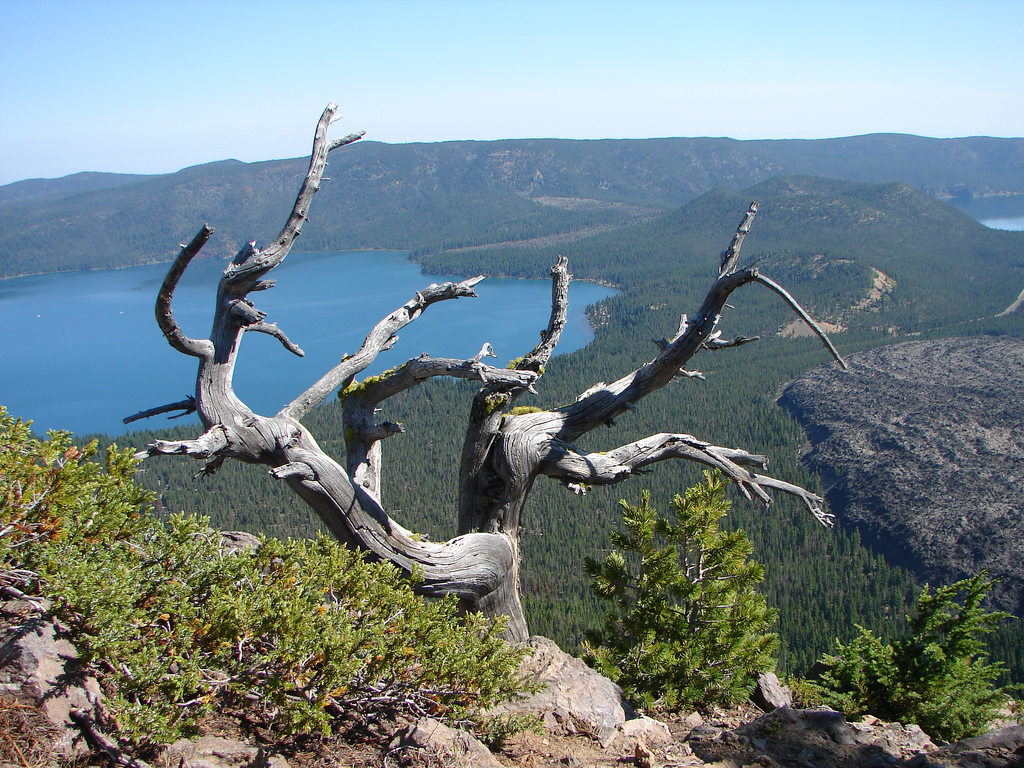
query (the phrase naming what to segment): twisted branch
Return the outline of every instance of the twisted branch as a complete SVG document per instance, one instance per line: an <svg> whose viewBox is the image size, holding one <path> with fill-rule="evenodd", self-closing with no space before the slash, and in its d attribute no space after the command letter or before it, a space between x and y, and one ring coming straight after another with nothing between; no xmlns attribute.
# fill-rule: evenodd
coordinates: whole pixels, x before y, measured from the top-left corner
<svg viewBox="0 0 1024 768"><path fill-rule="evenodd" d="M226 431L222 425L218 424L207 431L202 435L192 440L174 441L156 440L145 449L136 453L133 458L140 460L157 455L186 455L201 459L208 459L229 446Z"/></svg>
<svg viewBox="0 0 1024 768"><path fill-rule="evenodd" d="M465 297L476 297L475 287L484 277L478 276L458 283L432 284L422 292L417 292L415 297L377 323L367 336L360 350L354 355L344 359L301 395L280 411L279 415L299 420L320 403L343 383L362 371L372 363L380 352L390 348L397 341L396 333L418 317L429 306L440 301Z"/></svg>
<svg viewBox="0 0 1024 768"><path fill-rule="evenodd" d="M295 240L301 233L302 224L308 219L308 210L314 196L319 189L329 153L337 148L354 142L361 138L365 132L360 132L335 140L327 140L328 127L338 119L335 115L338 105L332 101L324 110L315 131L309 167L288 219L278 236L267 249L260 251L251 245L242 249L224 273L224 280L244 293L251 289L256 280L282 262L289 252Z"/></svg>
<svg viewBox="0 0 1024 768"><path fill-rule="evenodd" d="M659 433L618 447L606 452L582 454L572 445L553 439L540 466L541 473L558 480L577 493L585 492L586 485L608 486L617 484L636 474L642 474L650 464L673 459L683 459L697 462L718 470L735 482L747 499L755 497L767 506L772 501L762 487L774 488L800 497L814 516L825 525L832 526L831 516L823 511L823 499L797 486L749 471L743 467L766 468L768 461L766 457L741 450L716 446L686 434Z"/></svg>
<svg viewBox="0 0 1024 768"><path fill-rule="evenodd" d="M182 275L192 260L207 242L214 231L209 225L204 225L190 243L183 246L168 272L159 290L155 308L156 320L163 334L172 347L184 354L201 358L210 356L213 352L212 344L206 340L197 340L186 336L174 318L172 308L173 294Z"/></svg>
<svg viewBox="0 0 1024 768"><path fill-rule="evenodd" d="M258 332L269 335L279 340L285 349L299 357L304 357L305 353L300 347L293 343L281 329L274 323L266 323L261 321L247 326L243 330Z"/></svg>
<svg viewBox="0 0 1024 768"><path fill-rule="evenodd" d="M816 322L785 289L770 279L755 271L755 281L767 287L784 299L787 303L812 330L839 363L844 370L849 370L845 360L841 357L829 338Z"/></svg>

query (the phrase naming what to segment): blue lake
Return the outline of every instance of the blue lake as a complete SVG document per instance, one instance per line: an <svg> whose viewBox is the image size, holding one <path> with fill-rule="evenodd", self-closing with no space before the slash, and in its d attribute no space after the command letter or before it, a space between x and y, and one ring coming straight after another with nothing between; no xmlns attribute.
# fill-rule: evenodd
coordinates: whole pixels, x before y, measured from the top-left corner
<svg viewBox="0 0 1024 768"><path fill-rule="evenodd" d="M196 361L171 349L153 319L155 297L168 265L162 264L119 270L74 272L0 280L0 402L11 414L33 422L34 430L65 429L79 434L97 432L124 434L123 416L181 399L194 392ZM355 353L374 324L428 284L454 279L427 275L402 252L357 252L293 254L272 274L276 287L250 297L307 355L301 359L288 352L274 338L258 333L245 334L235 373L235 393L258 413L271 414L302 392L347 353ZM489 341L500 357L487 360L500 366L532 349L548 321L551 293L548 281L486 279L477 286L478 298L449 301L434 305L401 332L395 348L382 354L367 373L377 373L425 351L436 357L469 358ZM207 338L222 261L200 261L189 267L175 294L174 315L188 336ZM585 346L593 337L583 308L613 293L609 287L574 282L570 289L570 319L558 350L561 354ZM179 422L160 416L131 425L149 429Z"/></svg>
<svg viewBox="0 0 1024 768"><path fill-rule="evenodd" d="M1018 216L1016 217L982 219L981 223L990 228L994 229L1013 230L1017 231L1024 230L1024 216Z"/></svg>

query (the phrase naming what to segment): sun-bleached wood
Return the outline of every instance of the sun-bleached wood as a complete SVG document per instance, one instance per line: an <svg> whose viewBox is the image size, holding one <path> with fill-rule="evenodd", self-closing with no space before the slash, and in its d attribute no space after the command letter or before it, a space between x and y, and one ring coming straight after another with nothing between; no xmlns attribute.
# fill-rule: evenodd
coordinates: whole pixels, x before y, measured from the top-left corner
<svg viewBox="0 0 1024 768"><path fill-rule="evenodd" d="M356 382L355 377L395 343L397 332L437 302L473 297L481 277L426 287L374 326L355 355L348 356L274 416L255 415L234 393L232 378L242 336L247 330L270 334L295 355L304 352L258 310L248 295L273 287L266 275L284 260L300 231L332 150L357 140L362 133L331 141L326 136L337 106L330 104L317 125L309 169L283 231L265 251L248 242L231 261L220 280L210 339L187 338L174 319L171 302L179 279L214 231L207 225L178 253L158 294L155 317L170 346L199 360L195 394L180 402L140 412L126 421L175 410L198 412L205 432L193 440L155 442L136 455L185 454L204 461L203 473L214 473L227 458L264 465L314 509L337 539L418 576L417 591L430 596L455 595L464 610L508 617L507 637L525 641L528 631L519 599L519 528L527 498L537 477L546 476L581 494L588 486L616 484L663 460L688 459L717 469L734 481L746 496L770 504L769 488L799 496L822 524L832 524L820 498L796 486L750 470L766 468L766 457L714 445L687 434L658 434L598 453L582 453L573 444L579 437L635 409L642 398L678 378L701 376L684 368L698 351L738 346L754 339L722 340L716 328L731 292L749 283L761 283L780 293L838 355L819 329L785 291L752 268L738 268L740 249L757 211L756 202L747 211L728 249L721 256L719 273L694 317L684 315L673 337L656 342L660 353L649 363L610 384L599 383L562 408L545 411L511 408L520 395L534 390L565 326L571 276L563 256L552 268L552 309L540 344L513 365L501 369L482 362L494 353L488 344L469 360L437 359L422 355L382 374ZM383 470L382 441L404 431L403 425L376 421L377 407L389 398L437 375L481 381L482 386L472 401L460 464L456 537L444 543L428 542L389 517L381 502ZM299 420L341 388L347 457L345 467L324 453Z"/></svg>

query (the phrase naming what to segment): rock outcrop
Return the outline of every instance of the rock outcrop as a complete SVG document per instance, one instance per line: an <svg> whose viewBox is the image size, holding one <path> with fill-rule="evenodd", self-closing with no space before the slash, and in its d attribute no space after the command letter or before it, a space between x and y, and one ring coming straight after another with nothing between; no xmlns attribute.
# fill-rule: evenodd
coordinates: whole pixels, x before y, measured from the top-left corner
<svg viewBox="0 0 1024 768"><path fill-rule="evenodd" d="M69 630L25 601L13 601L0 605L0 709L6 727L0 730L8 739L6 746L22 738L40 750L40 754L67 760L86 753L90 750L72 716L72 712L96 721L100 717L101 691L96 680L83 673Z"/></svg>
<svg viewBox="0 0 1024 768"><path fill-rule="evenodd" d="M542 688L533 695L499 705L494 714L534 714L540 716L548 727L566 731L590 733L602 741L614 737L616 732L627 720L637 719L637 714L625 699L622 688L589 667L581 660L562 651L556 643L544 637L534 636L527 642L534 652L523 661L520 671L531 680L539 684Z"/></svg>
<svg viewBox="0 0 1024 768"><path fill-rule="evenodd" d="M418 755L429 765L431 758L438 758L446 765L474 766L480 768L501 768L501 764L484 744L464 730L451 728L432 718L424 718L419 721L398 732L389 744L389 754L411 763ZM408 754L395 755L402 752L413 752L412 756Z"/></svg>
<svg viewBox="0 0 1024 768"><path fill-rule="evenodd" d="M750 697L751 702L764 712L770 712L783 707L792 707L794 702L792 690L783 685L774 672L765 672L758 675L756 683Z"/></svg>
<svg viewBox="0 0 1024 768"><path fill-rule="evenodd" d="M842 522L858 526L865 542L924 580L939 582L971 576L983 569L1003 580L993 595L998 608L1024 615L1024 503L1020 489L1024 481L1024 340L999 336L907 342L855 354L848 357L849 372L832 363L812 370L788 386L778 401L800 420L812 444L806 461L824 480L829 504Z"/></svg>
<svg viewBox="0 0 1024 768"><path fill-rule="evenodd" d="M196 740L180 740L166 747L161 757L161 764L181 768L290 768L286 759L265 750L237 740L211 736L206 736Z"/></svg>

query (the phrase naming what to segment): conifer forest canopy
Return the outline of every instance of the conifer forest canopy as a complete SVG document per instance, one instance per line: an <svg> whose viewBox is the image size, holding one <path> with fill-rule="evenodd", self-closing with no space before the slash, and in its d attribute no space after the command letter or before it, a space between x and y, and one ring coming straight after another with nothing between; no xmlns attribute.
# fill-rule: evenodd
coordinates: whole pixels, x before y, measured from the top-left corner
<svg viewBox="0 0 1024 768"><path fill-rule="evenodd" d="M346 357L274 416L257 415L237 397L231 383L243 333L253 330L276 338L287 351L302 357L304 351L258 309L249 296L274 286L267 275L284 260L299 235L324 174L330 152L360 139L362 133L329 140L328 129L335 120L336 105L331 103L317 124L309 167L283 229L266 249L251 241L234 256L220 279L210 339L189 338L176 322L171 304L180 278L214 232L207 225L178 253L159 291L155 310L160 329L173 349L197 359L198 369L194 396L130 416L126 421L171 411L197 412L205 432L191 440L154 440L138 457L180 453L204 462L203 474L214 474L227 458L265 466L311 507L338 540L418 576L417 591L428 596L455 595L464 610L508 618L506 637L524 641L529 635L519 597L520 527L530 492L538 476L556 480L574 493L585 493L589 486L617 484L663 460L687 459L721 471L747 498L770 504L769 490L796 495L823 525L833 524L821 498L797 486L763 474L768 459L741 449L721 447L686 433L658 433L598 452L585 452L574 445L581 437L636 409L642 398L680 378L702 376L686 366L701 351L724 350L757 340L740 336L728 340L717 327L733 291L753 282L775 291L816 332L836 358L840 357L818 326L782 287L750 266L740 267L740 250L758 209L752 202L721 259L703 302L691 317L684 314L671 336L656 342L659 352L651 361L611 383L599 382L562 407L549 410L514 406L521 394L535 392L565 325L570 272L564 257L551 268L552 296L550 317L539 344L503 369L483 362L494 354L489 344L467 360L436 358L424 354L383 373L357 381L355 377L397 341L397 333L435 303L475 296L474 287L483 277L427 286L373 326L358 352ZM402 424L376 421L375 412L384 401L433 377L451 377L480 382L469 412L459 467L455 538L435 543L404 528L382 506L383 441L404 431ZM337 390L343 402L345 466L324 453L301 420Z"/></svg>

